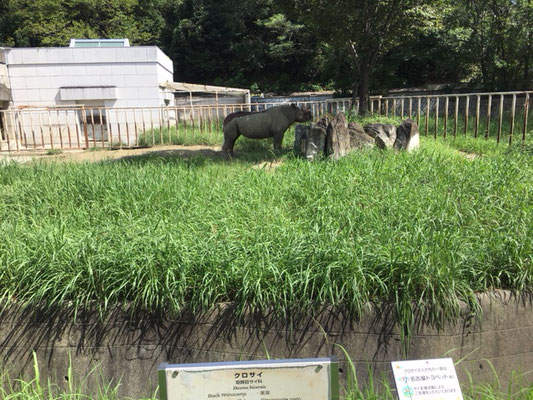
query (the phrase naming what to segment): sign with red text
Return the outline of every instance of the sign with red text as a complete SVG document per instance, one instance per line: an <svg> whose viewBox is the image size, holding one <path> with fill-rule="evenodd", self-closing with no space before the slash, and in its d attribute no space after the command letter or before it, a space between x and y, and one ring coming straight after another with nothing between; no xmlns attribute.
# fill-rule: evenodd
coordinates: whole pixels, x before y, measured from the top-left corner
<svg viewBox="0 0 533 400"><path fill-rule="evenodd" d="M452 358L442 358L440 359L417 360L405 361L397 361L391 363L399 400L463 400L462 394Z"/></svg>

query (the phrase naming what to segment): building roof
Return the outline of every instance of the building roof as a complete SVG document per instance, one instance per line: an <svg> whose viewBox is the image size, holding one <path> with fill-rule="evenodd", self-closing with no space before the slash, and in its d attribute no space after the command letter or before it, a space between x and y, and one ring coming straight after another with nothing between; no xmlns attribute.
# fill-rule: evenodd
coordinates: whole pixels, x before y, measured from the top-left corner
<svg viewBox="0 0 533 400"><path fill-rule="evenodd" d="M168 82L163 83L162 86L176 92L185 92L189 93L193 92L210 93L229 93L245 95L250 93L248 89L226 87L207 85L197 84L178 82Z"/></svg>

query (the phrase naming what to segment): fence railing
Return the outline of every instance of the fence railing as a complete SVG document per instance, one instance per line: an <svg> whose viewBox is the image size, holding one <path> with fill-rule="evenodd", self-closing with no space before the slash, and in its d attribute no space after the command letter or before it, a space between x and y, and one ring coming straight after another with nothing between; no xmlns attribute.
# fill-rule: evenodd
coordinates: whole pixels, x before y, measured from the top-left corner
<svg viewBox="0 0 533 400"><path fill-rule="evenodd" d="M59 107L10 109L0 111L0 151L14 152L19 151L62 150L96 148L115 148L158 145L163 144L220 144L222 140L222 126L224 118L230 113L241 110L260 111L281 104L277 102L227 105L208 105L169 107L139 107L117 108L91 107ZM456 136L461 134L487 138L492 137L499 142L505 139L511 144L518 133L524 143L529 136L528 131L533 125L529 111L529 103L533 92L511 92L435 95L391 97L370 97L369 110L371 114L391 117L410 118L416 120L422 134L438 137ZM315 121L327 115L351 111L352 99L342 98L322 101L298 102L297 105L309 105ZM357 112L359 104L355 102L353 112Z"/></svg>
<svg viewBox="0 0 533 400"><path fill-rule="evenodd" d="M505 138L509 144L512 144L516 134L520 134L521 139L524 143L532 126L531 116L529 112L530 99L533 94L533 90L521 92L502 92L434 95L396 97L386 97L370 100L370 113L404 117L415 119L421 131L426 135L441 136L445 138L451 134L455 137L459 134L465 135L470 134L474 137L494 138L498 142Z"/></svg>

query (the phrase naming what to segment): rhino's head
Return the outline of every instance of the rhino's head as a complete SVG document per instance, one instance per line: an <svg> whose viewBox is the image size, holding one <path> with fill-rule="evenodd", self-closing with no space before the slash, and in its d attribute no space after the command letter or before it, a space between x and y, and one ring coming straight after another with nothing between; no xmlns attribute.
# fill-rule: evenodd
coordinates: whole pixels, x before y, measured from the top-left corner
<svg viewBox="0 0 533 400"><path fill-rule="evenodd" d="M295 110L295 121L299 122L303 122L310 121L312 118L312 114L311 110L309 106L305 106L299 107L295 104L291 104L291 105Z"/></svg>

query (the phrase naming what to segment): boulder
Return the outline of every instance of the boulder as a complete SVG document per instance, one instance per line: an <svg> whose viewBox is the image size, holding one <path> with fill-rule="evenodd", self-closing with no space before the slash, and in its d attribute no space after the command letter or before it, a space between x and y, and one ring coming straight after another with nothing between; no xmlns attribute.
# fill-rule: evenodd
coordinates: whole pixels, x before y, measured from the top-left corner
<svg viewBox="0 0 533 400"><path fill-rule="evenodd" d="M320 124L315 124L311 126L301 125L295 125L295 136L294 147L293 149L296 156L302 157L311 160L324 157L324 155L326 144L326 128L321 126Z"/></svg>
<svg viewBox="0 0 533 400"><path fill-rule="evenodd" d="M344 113L340 113L331 120L324 118L311 126L297 125L295 131L294 151L296 155L308 159L320 158L325 155L333 159L337 159L357 149L376 146L382 149L392 149L412 151L419 146L419 132L418 127L414 121L410 119L403 121L401 125L397 127L389 124L368 124L363 127L355 122L348 124Z"/></svg>
<svg viewBox="0 0 533 400"><path fill-rule="evenodd" d="M327 127L326 154L333 159L337 159L349 153L351 149L351 140L348 129L348 125L344 113L338 113L329 123Z"/></svg>
<svg viewBox="0 0 533 400"><path fill-rule="evenodd" d="M397 133L396 140L394 143L394 148L400 150L406 150L409 152L419 147L419 130L417 125L414 121L410 119L405 119L397 129Z"/></svg>
<svg viewBox="0 0 533 400"><path fill-rule="evenodd" d="M350 147L353 149L359 149L367 147L372 147L376 144L374 138L367 134L365 132L362 126L354 122L348 123L348 132L350 136Z"/></svg>
<svg viewBox="0 0 533 400"><path fill-rule="evenodd" d="M397 129L394 125L386 124L369 124L364 126L365 133L375 139L376 146L382 149L392 149L396 140L397 133Z"/></svg>

